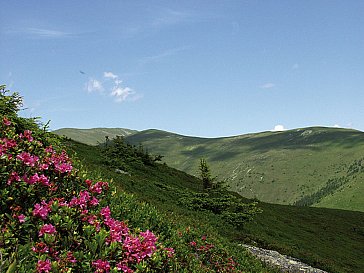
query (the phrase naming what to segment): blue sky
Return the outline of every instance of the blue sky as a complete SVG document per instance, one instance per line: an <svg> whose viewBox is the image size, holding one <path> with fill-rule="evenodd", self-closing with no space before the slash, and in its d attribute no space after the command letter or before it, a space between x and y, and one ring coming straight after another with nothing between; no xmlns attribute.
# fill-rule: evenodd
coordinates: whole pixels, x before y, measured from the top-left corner
<svg viewBox="0 0 364 273"><path fill-rule="evenodd" d="M225 136L283 128L289 129L317 125L346 127L364 130L364 1L319 0L307 1L212 1L126 1L116 0L94 1L53 1L10 1L0 0L0 83L23 95L26 109L21 114L27 117L41 116L44 122L51 120L50 129L69 127L87 128L100 127L120 127L140 130L154 128L190 135L212 137Z"/></svg>

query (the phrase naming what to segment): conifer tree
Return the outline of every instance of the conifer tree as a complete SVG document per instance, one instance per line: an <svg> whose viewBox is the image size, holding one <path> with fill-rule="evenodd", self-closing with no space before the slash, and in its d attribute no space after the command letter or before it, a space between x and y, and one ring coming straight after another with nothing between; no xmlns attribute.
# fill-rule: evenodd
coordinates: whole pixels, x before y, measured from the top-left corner
<svg viewBox="0 0 364 273"><path fill-rule="evenodd" d="M199 169L200 173L200 177L203 183L203 187L206 191L206 189L211 189L213 186L213 182L214 178L212 178L210 169L205 159L201 157L200 162Z"/></svg>

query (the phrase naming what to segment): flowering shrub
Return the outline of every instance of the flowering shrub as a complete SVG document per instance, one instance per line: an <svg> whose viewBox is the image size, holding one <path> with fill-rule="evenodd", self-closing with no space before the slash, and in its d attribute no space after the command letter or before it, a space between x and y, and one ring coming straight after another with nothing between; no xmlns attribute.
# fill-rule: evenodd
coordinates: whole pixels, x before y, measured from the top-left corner
<svg viewBox="0 0 364 273"><path fill-rule="evenodd" d="M201 231L187 228L170 219L145 202L141 202L131 195L124 192L109 191L109 183L97 178L87 179L85 172L76 170L77 162L73 162L66 152L58 145L58 139L38 128L33 120L23 119L16 115L21 101L18 95L5 96L4 87L0 85L0 272L125 272L239 272L246 265L238 264L225 250L225 245L216 238L201 236ZM150 231L158 231L158 237ZM258 266L256 272L262 272ZM167 246L163 248L161 241Z"/></svg>
<svg viewBox="0 0 364 273"><path fill-rule="evenodd" d="M69 157L65 151L51 145L45 146L41 139L37 139L31 130L17 131L14 120L6 116L1 116L0 147L0 197L0 230L0 244L1 258L0 271L9 267L16 267L22 271L51 272L132 272L146 270L160 272L167 264L166 260L173 250L163 248L154 234L148 230L144 232L132 232L126 223L113 218L111 209L105 203L108 195L109 183L101 181L93 182L93 180L80 178ZM18 251L25 247L28 251ZM19 259L27 262L17 263Z"/></svg>

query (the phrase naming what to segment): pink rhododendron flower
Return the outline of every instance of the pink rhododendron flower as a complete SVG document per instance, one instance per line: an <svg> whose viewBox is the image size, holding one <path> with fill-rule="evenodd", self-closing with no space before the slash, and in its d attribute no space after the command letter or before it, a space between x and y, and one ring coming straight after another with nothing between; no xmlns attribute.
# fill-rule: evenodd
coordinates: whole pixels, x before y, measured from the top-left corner
<svg viewBox="0 0 364 273"><path fill-rule="evenodd" d="M74 257L72 252L69 251L67 254L67 261L71 263L77 263L77 261L75 257Z"/></svg>
<svg viewBox="0 0 364 273"><path fill-rule="evenodd" d="M165 249L167 252L167 254L169 258L173 257L173 256L175 252L173 248L165 248Z"/></svg>
<svg viewBox="0 0 364 273"><path fill-rule="evenodd" d="M108 272L110 271L110 266L109 262L104 260L99 259L93 262L92 263L92 264L96 269L95 273Z"/></svg>
<svg viewBox="0 0 364 273"><path fill-rule="evenodd" d="M93 197L90 201L91 202L89 202L91 206L97 206L99 204L99 200L97 198Z"/></svg>
<svg viewBox="0 0 364 273"><path fill-rule="evenodd" d="M120 262L116 264L118 270L122 270L125 273L133 273L134 271L127 266L127 261L125 262Z"/></svg>
<svg viewBox="0 0 364 273"><path fill-rule="evenodd" d="M38 165L38 169L41 170L48 170L49 166L50 165L46 163L42 163Z"/></svg>
<svg viewBox="0 0 364 273"><path fill-rule="evenodd" d="M49 186L49 181L48 177L47 177L43 174L41 174L38 178L37 182L38 182L43 185L45 186Z"/></svg>
<svg viewBox="0 0 364 273"><path fill-rule="evenodd" d="M18 219L20 223L24 223L25 221L25 215L23 214L21 214L17 216Z"/></svg>
<svg viewBox="0 0 364 273"><path fill-rule="evenodd" d="M78 206L82 209L86 209L88 204L91 199L91 196L89 192L87 191L81 191L79 195L79 198L75 197L72 198L69 204L72 207Z"/></svg>
<svg viewBox="0 0 364 273"><path fill-rule="evenodd" d="M37 267L37 272L39 273L46 272L44 273L49 273L51 269L51 263L47 258L44 262L43 260L38 260Z"/></svg>
<svg viewBox="0 0 364 273"><path fill-rule="evenodd" d="M93 182L89 179L86 179L85 182L88 186L89 187L91 187L92 183Z"/></svg>
<svg viewBox="0 0 364 273"><path fill-rule="evenodd" d="M17 155L17 159L21 161L26 165L29 166L34 167L35 163L37 163L39 159L37 156L31 154L26 152L22 152L21 154Z"/></svg>
<svg viewBox="0 0 364 273"><path fill-rule="evenodd" d="M109 206L105 206L107 207L102 208L100 212L101 216L105 219L109 219L111 216L111 212Z"/></svg>
<svg viewBox="0 0 364 273"><path fill-rule="evenodd" d="M43 242L40 242L36 243L36 245L32 247L32 251L36 253L48 253L49 251L49 247Z"/></svg>
<svg viewBox="0 0 364 273"><path fill-rule="evenodd" d="M4 144L4 146L6 149L10 149L17 146L17 142L13 139L4 138L1 140Z"/></svg>
<svg viewBox="0 0 364 273"><path fill-rule="evenodd" d="M29 177L28 178L25 174L23 177L23 180L27 183L31 185L36 183L38 181L39 177L37 173L33 175Z"/></svg>
<svg viewBox="0 0 364 273"><path fill-rule="evenodd" d="M55 166L55 170L60 172L63 173L71 172L73 168L71 164L67 163L63 163L59 164L56 164Z"/></svg>
<svg viewBox="0 0 364 273"><path fill-rule="evenodd" d="M42 226L39 232L39 237L43 236L45 234L51 234L51 235L55 233L56 233L56 231L55 227L51 224L46 224Z"/></svg>
<svg viewBox="0 0 364 273"><path fill-rule="evenodd" d="M93 193L101 194L103 189L108 189L108 184L109 183L100 181L98 182L88 188L91 190L89 191Z"/></svg>
<svg viewBox="0 0 364 273"><path fill-rule="evenodd" d="M44 221L47 217L49 212L51 212L51 202L48 204L43 200L40 205L39 203L35 204L33 211L33 216L39 217L43 219Z"/></svg>
<svg viewBox="0 0 364 273"><path fill-rule="evenodd" d="M106 225L109 227L110 231L109 237L107 238L107 242L120 242L122 241L122 237L128 235L129 231L129 229L125 223L114 219L110 217L104 221L105 225Z"/></svg>
<svg viewBox="0 0 364 273"><path fill-rule="evenodd" d="M10 126L11 125L11 121L6 118L8 117L3 117L3 124L7 126Z"/></svg>
<svg viewBox="0 0 364 273"><path fill-rule="evenodd" d="M24 133L19 135L21 139L22 138L26 138L29 142L31 142L33 141L32 132L30 130L25 130Z"/></svg>
<svg viewBox="0 0 364 273"><path fill-rule="evenodd" d="M11 185L13 182L17 181L17 182L21 181L21 179L17 172L12 172L9 177L7 181L7 185Z"/></svg>
<svg viewBox="0 0 364 273"><path fill-rule="evenodd" d="M42 173L39 177L38 173L35 173L35 174L29 177L28 178L25 174L23 177L23 180L27 183L33 185L31 184L39 183L45 186L49 186L49 181L48 177L47 177L43 174Z"/></svg>

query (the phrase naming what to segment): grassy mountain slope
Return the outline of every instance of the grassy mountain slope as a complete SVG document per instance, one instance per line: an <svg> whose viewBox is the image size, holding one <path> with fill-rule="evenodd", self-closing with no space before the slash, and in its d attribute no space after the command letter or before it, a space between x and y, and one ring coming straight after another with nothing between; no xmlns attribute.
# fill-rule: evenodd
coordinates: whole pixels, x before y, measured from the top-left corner
<svg viewBox="0 0 364 273"><path fill-rule="evenodd" d="M99 128L85 129L67 128L63 128L54 131L55 134L62 136L66 136L74 140L90 145L96 145L105 141L105 136L107 136L111 139L117 135L124 136L128 136L138 131L129 129L121 128Z"/></svg>
<svg viewBox="0 0 364 273"><path fill-rule="evenodd" d="M233 190L248 198L257 198L262 201L281 204L294 204L364 211L364 199L361 194L364 190L364 160L364 133L359 131L346 129L317 127L313 127L280 132L267 132L220 138L207 138L189 137L158 130L147 130L126 135L126 140L133 144L142 143L151 153L162 154L166 163L173 167L187 172L193 175L197 174L198 161L202 157L206 158L209 165L220 180L226 180ZM85 143L96 144L103 141L106 135L119 134L115 129L99 129L97 134L81 134L83 130L71 129L62 129L55 132ZM95 136L92 140L89 136Z"/></svg>
<svg viewBox="0 0 364 273"><path fill-rule="evenodd" d="M247 241L251 243L255 242L259 245L276 249L284 253L297 257L314 266L333 272L360 272L364 266L364 260L361 255L364 251L364 213L358 212L331 209L299 207L262 203L258 205L263 209L263 213L257 216L254 221L247 224L242 228L234 228L221 221L216 215L206 212L199 212L187 209L178 202L183 192L198 192L202 190L201 181L190 175L161 164L154 166L145 166L141 167L129 166L129 175L115 173L114 169L107 167L104 162L101 151L96 147L89 146L79 143L67 141L67 145L73 150L77 151L77 155L88 168L93 170L104 178L113 179L114 184L127 191L135 194L138 198L154 205L160 210L168 214L168 218L173 222L183 222L187 225L211 232L216 232L231 242L232 246L238 242ZM236 244L234 248L238 253L242 251ZM247 272L255 272L249 270L247 265ZM242 202L246 200L242 197Z"/></svg>
<svg viewBox="0 0 364 273"><path fill-rule="evenodd" d="M364 199L360 193L364 191L364 176L362 162L364 155L364 133L354 130L318 127L314 127L280 132L267 132L222 138L200 138L183 136L167 132L155 130L147 130L128 136L126 140L134 144L141 143L152 153L159 153L165 156L164 160L171 166L196 175L199 158L204 157L220 180L226 180L233 190L248 198L257 198L262 201L281 204L291 204L301 201L305 197L305 205L311 205L364 211Z"/></svg>

